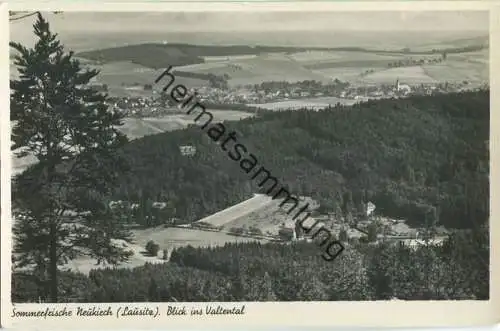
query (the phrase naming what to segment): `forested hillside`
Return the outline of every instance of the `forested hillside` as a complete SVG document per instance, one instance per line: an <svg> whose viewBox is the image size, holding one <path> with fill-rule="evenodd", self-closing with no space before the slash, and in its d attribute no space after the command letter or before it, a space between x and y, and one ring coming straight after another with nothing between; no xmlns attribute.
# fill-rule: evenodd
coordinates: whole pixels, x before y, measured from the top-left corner
<svg viewBox="0 0 500 331"><path fill-rule="evenodd" d="M366 244L352 244L332 263L325 262L317 252L317 244L300 242L289 245L249 243L237 244L227 244L223 247L205 248L182 247L172 251L171 261L165 264L151 265L130 269L116 269L92 270L88 276L71 272L60 273L60 290L67 302L174 302L239 301L289 301L386 300L394 298L406 300L452 300L475 299L484 300L489 298L489 244L487 227L476 230L457 231L440 247L422 247L414 249L401 245L378 244L374 246ZM44 297L43 285L37 283L32 276L15 273L12 284L12 297L14 302L32 302Z"/></svg>
<svg viewBox="0 0 500 331"><path fill-rule="evenodd" d="M405 99L372 101L354 106L338 106L317 112L303 110L271 113L267 112L258 117L226 124L227 131L237 131L237 140L256 156L260 165L265 167L295 194L311 196L319 200L324 211L341 212L360 210L366 201L374 201L379 213L388 216L407 219L410 224L417 225L433 222L454 228L470 228L487 221L489 210L489 91L431 96L417 96ZM149 136L131 143L123 150L130 163L130 173L122 176L120 186L115 190L114 198L137 202L146 200L169 202L167 214L186 220L195 220L249 197L258 190L257 182L251 180L233 160L198 127L193 126L184 130ZM197 147L195 156L182 156L179 150L180 145L191 145Z"/></svg>

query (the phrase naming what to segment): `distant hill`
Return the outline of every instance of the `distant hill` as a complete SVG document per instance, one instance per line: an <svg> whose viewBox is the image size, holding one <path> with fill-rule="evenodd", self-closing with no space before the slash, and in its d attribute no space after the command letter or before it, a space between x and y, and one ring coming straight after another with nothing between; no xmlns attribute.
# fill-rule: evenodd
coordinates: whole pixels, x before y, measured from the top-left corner
<svg viewBox="0 0 500 331"><path fill-rule="evenodd" d="M238 139L258 160L259 164L265 167L295 194L310 196L319 200L324 211L360 211L363 207L363 202L372 201L376 204L378 213L391 217L408 219L411 224L422 225L435 219L434 212L438 217L438 222L448 227L469 228L487 221L489 213L489 90L445 95L414 97L406 99L372 101L354 106L340 106L319 111L295 111L264 113L261 117L226 123L227 129L236 131ZM115 198L137 201L147 199L170 202L172 216L187 220L196 220L243 200L258 191L257 180L250 180L248 174L197 127L150 136L131 142L124 151L131 164L131 174L124 174L120 186L116 188ZM190 157L181 155L179 148L182 144L196 146L196 154Z"/></svg>
<svg viewBox="0 0 500 331"><path fill-rule="evenodd" d="M212 46L181 44L149 44L142 44L111 48L97 50L78 53L77 56L88 59L105 62L124 61L131 61L138 64L156 69L165 67L169 65L176 66L203 63L204 61L202 57L207 56L253 55L265 52L283 52L298 51L302 49L291 47L241 46Z"/></svg>
<svg viewBox="0 0 500 331"><path fill-rule="evenodd" d="M81 52L76 54L79 57L103 63L121 61L128 61L155 69L167 67L168 65L179 66L204 63L203 57L216 56L259 55L257 54L280 52L291 53L307 51L341 51L395 54L400 54L404 51L398 49L392 50L385 50L369 49L358 47L337 47L333 48L321 47L292 47L270 46L255 46L237 45L225 46L203 45L196 45L173 43L165 44L147 43L143 44L132 45ZM443 44L442 47L432 45L432 50L429 46L419 49L419 46L414 50L405 50L403 54L431 54L446 51L449 53L456 53L479 50L488 46L487 42L484 42L477 38L472 38L468 39L451 41L447 44Z"/></svg>

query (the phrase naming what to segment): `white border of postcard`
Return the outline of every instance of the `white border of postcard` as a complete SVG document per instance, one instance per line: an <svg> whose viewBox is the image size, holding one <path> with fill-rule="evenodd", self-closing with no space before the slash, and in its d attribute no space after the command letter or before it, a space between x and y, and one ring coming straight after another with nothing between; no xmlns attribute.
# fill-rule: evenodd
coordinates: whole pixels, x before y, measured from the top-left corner
<svg viewBox="0 0 500 331"><path fill-rule="evenodd" d="M490 11L490 90L500 92L500 4L479 1L385 2L346 2L330 3L320 2L230 3L226 2L121 3L116 2L102 3L95 1L69 2L22 2L0 5L0 22L1 68L0 92L2 102L1 133L1 189L1 232L2 236L1 265L1 326L9 328L91 329L124 328L144 329L149 328L178 328L187 327L218 328L223 325L227 327L303 327L307 326L386 327L476 326L497 324L500 319L500 306L498 302L500 295L498 247L500 242L500 225L495 219L495 215L500 215L500 206L496 198L499 194L500 182L498 175L498 168L491 166L491 215L490 219L491 245L490 301L403 301L331 302L213 303L196 303L68 304L15 304L18 310L60 309L65 308L75 310L77 306L111 308L114 312L126 306L141 308L148 307L165 311L169 305L204 308L208 305L230 308L245 305L245 315L196 316L167 316L152 318L147 316L127 317L101 317L25 318L12 318L13 306L10 300L11 245L10 180L11 169L9 117L8 113L9 87L8 43L9 35L8 10L73 11L297 11L352 11L421 10L444 11L475 10ZM499 140L500 115L493 110L498 108L500 100L498 93L491 93L491 165L500 160L496 151Z"/></svg>

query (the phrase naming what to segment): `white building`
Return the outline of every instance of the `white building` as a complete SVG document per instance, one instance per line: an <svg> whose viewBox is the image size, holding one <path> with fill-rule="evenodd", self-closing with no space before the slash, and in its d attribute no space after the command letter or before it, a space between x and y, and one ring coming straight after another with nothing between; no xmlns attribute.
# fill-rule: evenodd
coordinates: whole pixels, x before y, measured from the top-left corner
<svg viewBox="0 0 500 331"><path fill-rule="evenodd" d="M180 151L183 156L192 156L196 154L196 147L189 145L179 146Z"/></svg>
<svg viewBox="0 0 500 331"><path fill-rule="evenodd" d="M401 84L398 79L396 82L396 91L405 93L406 94L411 92L411 88L410 86L406 84Z"/></svg>

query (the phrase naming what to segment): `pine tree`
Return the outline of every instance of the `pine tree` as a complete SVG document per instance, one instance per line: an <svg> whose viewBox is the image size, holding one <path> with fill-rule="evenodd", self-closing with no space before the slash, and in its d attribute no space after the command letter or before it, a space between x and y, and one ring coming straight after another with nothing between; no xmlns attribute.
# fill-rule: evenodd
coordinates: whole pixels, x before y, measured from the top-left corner
<svg viewBox="0 0 500 331"><path fill-rule="evenodd" d="M63 45L50 30L48 22L38 13L36 22L33 26L37 40L33 48L29 49L19 43L11 42L10 46L18 52L14 59L20 75L19 79L11 81L11 109L13 149L17 156L33 155L39 161L14 179L12 197L13 209L16 220L14 227L16 266L34 268L39 274L46 273L50 286L50 301L58 302L58 271L60 266L80 255L85 255L103 262L115 264L127 260L130 255L123 247L115 245L112 239L131 240L130 234L108 206L104 197L109 196L111 187L125 169L125 164L119 155L119 149L127 140L115 127L121 124L122 115L110 111L106 102L107 96L91 90L87 85L91 79L98 75L98 70L83 70L78 60L73 58L73 52L65 53Z"/></svg>

